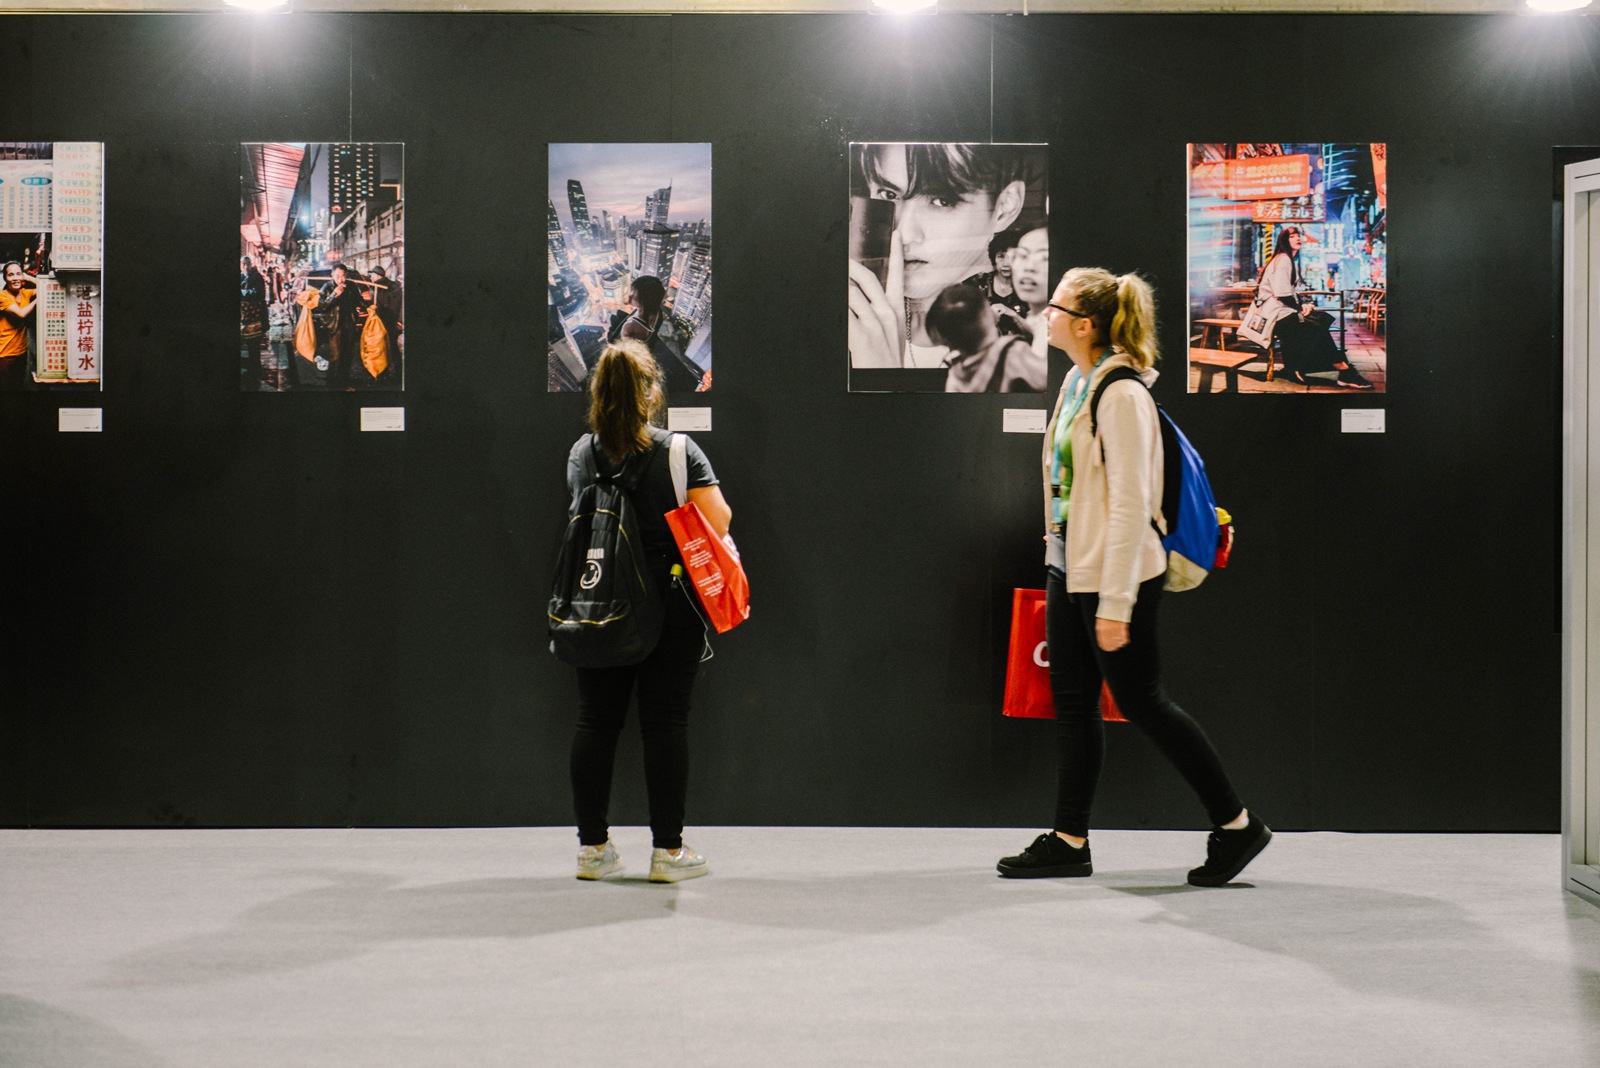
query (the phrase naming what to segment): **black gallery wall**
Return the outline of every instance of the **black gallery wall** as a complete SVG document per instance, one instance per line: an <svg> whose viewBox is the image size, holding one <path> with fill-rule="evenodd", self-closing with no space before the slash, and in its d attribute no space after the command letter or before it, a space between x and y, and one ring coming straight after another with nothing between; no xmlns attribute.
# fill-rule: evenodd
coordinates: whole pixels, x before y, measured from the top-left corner
<svg viewBox="0 0 1600 1068"><path fill-rule="evenodd" d="M280 16L9 16L0 21L6 139L106 142L106 382L102 395L0 394L0 509L7 565L0 593L0 823L9 826L563 825L575 682L544 649L543 605L564 511L563 458L582 421L580 397L545 393L545 144L558 141L710 141L714 146L717 372L711 405L715 431L698 436L721 476L755 591L752 622L717 641L692 717L691 823L1043 826L1053 802L1053 726L999 716L1011 589L1042 584L1036 436L1002 433L1002 409L1050 399L847 393L845 356L846 146L852 140L1049 142L1053 277L1076 263L1142 271L1158 289L1168 370L1155 392L1199 446L1240 533L1233 567L1164 607L1167 684L1219 743L1247 803L1284 828L1553 831L1559 826L1559 347L1548 326L1554 293L1549 200L1552 146L1600 143L1600 19L1377 16ZM1391 183L1389 393L1381 397L1185 394L1185 142L1244 140L1387 142ZM407 391L392 397L239 393L236 271L240 141L404 141L407 185ZM1203 811L1134 728L1112 726L1097 826L1199 827ZM644 821L637 739L628 735L619 766L615 820ZM360 404L404 404L405 433L359 433ZM58 407L102 404L103 434L58 434ZM1386 408L1387 434L1340 434L1341 407Z"/></svg>

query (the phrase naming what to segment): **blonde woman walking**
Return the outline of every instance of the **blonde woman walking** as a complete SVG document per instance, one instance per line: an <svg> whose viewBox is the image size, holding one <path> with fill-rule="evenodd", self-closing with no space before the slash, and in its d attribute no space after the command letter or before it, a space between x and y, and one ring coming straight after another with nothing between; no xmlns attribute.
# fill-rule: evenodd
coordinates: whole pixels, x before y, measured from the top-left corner
<svg viewBox="0 0 1600 1068"><path fill-rule="evenodd" d="M1213 746L1199 725L1167 697L1161 685L1155 625L1167 562L1156 524L1162 502L1163 450L1157 409L1147 387L1156 377L1155 311L1152 289L1135 274L1116 276L1098 267L1069 270L1056 289L1045 311L1050 344L1067 352L1074 364L1062 387L1042 456L1047 530L1046 633L1058 735L1058 791L1054 826L1019 854L998 861L999 874L1012 878L1089 876L1093 870L1088 840L1090 812L1105 753L1098 699L1103 679L1126 718L1144 731L1198 794L1213 825L1205 863L1187 873L1190 885L1221 886L1234 878L1268 844L1272 831L1242 805ZM1134 369L1141 379L1110 382L1091 417L1095 391L1107 373L1120 366Z"/></svg>

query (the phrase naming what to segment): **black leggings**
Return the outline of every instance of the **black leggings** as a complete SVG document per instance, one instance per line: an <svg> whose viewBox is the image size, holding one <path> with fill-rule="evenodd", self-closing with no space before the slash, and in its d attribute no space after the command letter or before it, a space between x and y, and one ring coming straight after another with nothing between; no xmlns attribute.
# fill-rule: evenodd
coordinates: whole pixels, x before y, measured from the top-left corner
<svg viewBox="0 0 1600 1068"><path fill-rule="evenodd" d="M1098 595L1092 592L1067 594L1062 574L1052 569L1047 570L1046 628L1058 740L1058 794L1054 830L1078 837L1088 836L1090 811L1104 759L1104 737L1098 697L1104 678L1125 718L1144 732L1198 794L1213 825L1233 821L1243 809L1216 752L1199 725L1167 697L1160 684L1156 626L1163 579L1160 575L1140 585L1131 620L1129 644L1114 652L1101 651L1094 637Z"/></svg>
<svg viewBox="0 0 1600 1068"><path fill-rule="evenodd" d="M705 625L688 599L693 593L664 582L665 616L660 642L638 666L578 670L579 716L570 756L570 770L580 844L599 846L609 838L609 805L617 742L635 689L638 694L639 716L653 846L672 850L681 846L688 776L687 720L692 688L705 643Z"/></svg>

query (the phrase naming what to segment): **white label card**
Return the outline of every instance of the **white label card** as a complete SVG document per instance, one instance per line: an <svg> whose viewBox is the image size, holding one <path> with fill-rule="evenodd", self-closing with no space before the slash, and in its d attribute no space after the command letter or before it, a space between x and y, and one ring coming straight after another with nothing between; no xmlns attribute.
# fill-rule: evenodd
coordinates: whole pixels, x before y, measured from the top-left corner
<svg viewBox="0 0 1600 1068"><path fill-rule="evenodd" d="M401 407L362 407L361 412L361 431L366 432L401 432L405 430L405 409Z"/></svg>
<svg viewBox="0 0 1600 1068"><path fill-rule="evenodd" d="M1386 433L1386 409L1341 409L1341 432L1346 433Z"/></svg>
<svg viewBox="0 0 1600 1068"><path fill-rule="evenodd" d="M102 432L102 408L62 408L58 409L58 432Z"/></svg>
<svg viewBox="0 0 1600 1068"><path fill-rule="evenodd" d="M712 409L708 407L668 407L668 430L676 432L712 432Z"/></svg>
<svg viewBox="0 0 1600 1068"><path fill-rule="evenodd" d="M1047 414L1043 409L1014 409L1008 408L1003 410L1003 433L1017 433L1040 434L1045 433Z"/></svg>

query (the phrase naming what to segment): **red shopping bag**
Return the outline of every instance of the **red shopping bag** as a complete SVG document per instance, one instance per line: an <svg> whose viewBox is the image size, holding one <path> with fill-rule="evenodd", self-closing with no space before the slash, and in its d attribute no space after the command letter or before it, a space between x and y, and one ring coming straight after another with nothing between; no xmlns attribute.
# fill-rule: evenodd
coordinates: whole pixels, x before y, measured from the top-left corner
<svg viewBox="0 0 1600 1068"><path fill-rule="evenodd" d="M749 617L749 589L747 577L731 540L718 537L698 507L692 501L664 514L681 554L688 575L710 621L719 634L731 630Z"/></svg>
<svg viewBox="0 0 1600 1068"><path fill-rule="evenodd" d="M1049 663L1045 624L1045 590L1015 589L1013 598L1012 621L1006 685L1002 711L1005 716L1024 718L1054 718L1055 714L1048 673ZM1108 687L1103 682L1099 701L1102 718L1110 722L1127 722L1116 706Z"/></svg>
<svg viewBox="0 0 1600 1068"><path fill-rule="evenodd" d="M1011 630L1003 711L1005 716L1027 718L1053 718L1055 714L1048 676L1048 652L1045 637L1045 590L1014 589Z"/></svg>

